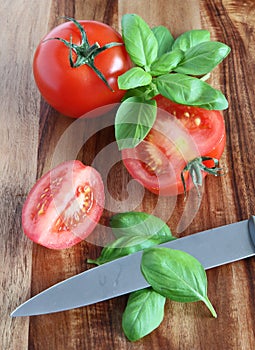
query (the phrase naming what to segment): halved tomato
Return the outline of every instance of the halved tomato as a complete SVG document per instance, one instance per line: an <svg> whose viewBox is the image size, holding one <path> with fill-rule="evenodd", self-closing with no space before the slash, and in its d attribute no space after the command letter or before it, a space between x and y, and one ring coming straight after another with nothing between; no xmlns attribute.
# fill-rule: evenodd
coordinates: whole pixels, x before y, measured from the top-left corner
<svg viewBox="0 0 255 350"><path fill-rule="evenodd" d="M93 168L85 165L78 160L63 162L40 178L31 190L24 204L22 214L22 222L24 233L33 241L46 247L54 249L61 249L70 247L78 243L83 240L93 231L101 216L104 208L104 186L100 174Z"/></svg>
<svg viewBox="0 0 255 350"><path fill-rule="evenodd" d="M167 196L180 194L193 187L201 185L202 178L209 172L215 175L219 174L221 169L217 167L217 163L223 152L226 140L224 119L220 111L209 110L177 104L159 95L156 98L158 108L157 117L152 129L143 141L136 147L132 149L126 149L122 151L122 158L125 166L133 178L137 180L146 188L154 193Z"/></svg>

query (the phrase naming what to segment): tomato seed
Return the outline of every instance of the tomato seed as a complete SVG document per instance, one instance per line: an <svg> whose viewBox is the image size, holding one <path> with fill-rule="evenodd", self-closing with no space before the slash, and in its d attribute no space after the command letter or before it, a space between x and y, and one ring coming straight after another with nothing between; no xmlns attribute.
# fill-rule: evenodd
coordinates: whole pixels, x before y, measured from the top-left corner
<svg viewBox="0 0 255 350"><path fill-rule="evenodd" d="M195 118L194 123L195 121L196 126L199 126L201 123L201 119L199 118Z"/></svg>

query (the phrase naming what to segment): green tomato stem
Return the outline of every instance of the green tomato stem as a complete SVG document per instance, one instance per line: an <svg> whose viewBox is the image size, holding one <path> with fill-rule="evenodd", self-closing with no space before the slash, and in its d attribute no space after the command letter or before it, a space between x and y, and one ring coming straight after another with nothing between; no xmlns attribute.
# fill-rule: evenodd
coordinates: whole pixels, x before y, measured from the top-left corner
<svg viewBox="0 0 255 350"><path fill-rule="evenodd" d="M202 179L203 181L202 173L203 171L209 174L216 176L220 176L224 175L223 169L218 167L217 166L219 162L218 159L210 157L205 156L199 157L198 157L189 162L182 171L181 174L181 179L183 184L185 199L187 193L186 184L184 176L184 172L188 171L190 175L196 189L199 197L201 197L201 194L200 189L202 185ZM214 165L214 166L210 168L204 165L203 162L208 160L213 161Z"/></svg>
<svg viewBox="0 0 255 350"><path fill-rule="evenodd" d="M116 42L112 42L105 45L101 47L97 41L91 45L89 44L86 33L84 29L79 22L72 18L64 17L68 20L72 21L76 26L79 30L81 35L81 44L79 45L73 44L72 40L72 36L70 36L70 41L57 37L46 39L49 40L58 40L64 44L70 49L68 54L70 65L73 69L79 67L83 65L87 65L93 69L96 74L106 85L112 92L114 91L107 81L105 77L101 71L95 66L94 61L95 57L102 52L113 47L123 45L122 43ZM76 59L74 62L72 52L76 53Z"/></svg>

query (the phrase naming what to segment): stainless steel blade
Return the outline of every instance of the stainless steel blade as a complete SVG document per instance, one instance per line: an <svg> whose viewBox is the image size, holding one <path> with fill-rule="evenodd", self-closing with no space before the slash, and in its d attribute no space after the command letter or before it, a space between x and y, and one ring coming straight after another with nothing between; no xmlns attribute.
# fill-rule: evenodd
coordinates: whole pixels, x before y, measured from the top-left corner
<svg viewBox="0 0 255 350"><path fill-rule="evenodd" d="M149 286L142 274L140 270L140 265L142 252L139 252L88 270L61 282L55 285L33 297L18 307L11 315L12 317L21 316L27 316L57 312L72 309L102 301L141 289ZM199 260L206 270L211 268L255 255L255 217L253 216L247 220L197 233L160 245L161 246L184 251L192 255Z"/></svg>

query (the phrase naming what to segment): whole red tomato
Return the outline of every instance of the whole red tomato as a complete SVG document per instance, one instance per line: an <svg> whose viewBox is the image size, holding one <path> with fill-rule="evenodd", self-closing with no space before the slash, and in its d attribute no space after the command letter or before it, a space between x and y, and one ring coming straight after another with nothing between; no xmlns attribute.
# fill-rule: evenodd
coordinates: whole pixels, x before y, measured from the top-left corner
<svg viewBox="0 0 255 350"><path fill-rule="evenodd" d="M219 111L209 110L177 104L160 95L156 97L158 109L157 118L155 124L146 137L136 148L122 150L122 155L123 161L129 173L147 189L156 194L170 196L182 193L196 185L197 189L201 184L202 180L208 172L217 175L222 174L222 170L216 166L223 152L226 142L225 125L223 117Z"/></svg>
<svg viewBox="0 0 255 350"><path fill-rule="evenodd" d="M39 90L46 101L59 112L67 116L77 118L99 107L114 103L120 102L125 92L118 89L117 78L131 67L132 64L123 44L121 35L109 26L101 22L85 20L78 21L68 18L70 21L62 24L56 27L44 37L38 46L34 55L33 68L34 77Z"/></svg>

